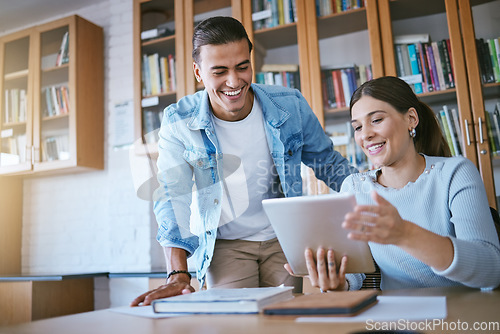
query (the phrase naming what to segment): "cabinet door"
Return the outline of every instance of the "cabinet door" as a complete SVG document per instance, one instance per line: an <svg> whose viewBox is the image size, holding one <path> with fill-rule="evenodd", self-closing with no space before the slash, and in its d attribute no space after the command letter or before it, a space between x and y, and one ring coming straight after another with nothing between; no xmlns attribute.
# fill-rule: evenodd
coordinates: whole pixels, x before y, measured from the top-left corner
<svg viewBox="0 0 500 334"><path fill-rule="evenodd" d="M475 1L463 0L458 0L458 10L461 27L470 93L472 116L472 122L468 127L468 131L473 132L476 143L478 166L488 193L490 206L497 208L495 188L495 183L493 178L492 161L496 164L500 150L500 49L500 26L498 22L498 15L493 14L500 12L500 1L493 1L483 4L471 5ZM486 62L491 60L491 66L485 66ZM489 50L489 54L485 51Z"/></svg>
<svg viewBox="0 0 500 334"><path fill-rule="evenodd" d="M51 172L75 171L91 169L102 169L104 165L104 86L103 33L102 28L75 15L44 24L36 27L34 55L36 62L34 66L34 126L33 130L34 142L33 172Z"/></svg>
<svg viewBox="0 0 500 334"><path fill-rule="evenodd" d="M33 36L30 32L24 31L2 38L0 45L0 129L0 174L8 174L31 171L32 145L32 87L31 83L33 55Z"/></svg>
<svg viewBox="0 0 500 334"><path fill-rule="evenodd" d="M308 39L310 38L308 28L309 22L307 5L314 5L314 1L298 0L274 0L270 1L254 0L242 0L242 6L243 15L241 19L254 46L252 54L252 59L255 81L256 83L278 85L299 89L311 106L323 125L323 116L321 111L313 107L314 96L313 89L314 89L310 74L310 64L316 61L310 52ZM303 194L308 195L328 192L326 185L316 179L312 170L304 165L302 165L301 173L303 181Z"/></svg>
<svg viewBox="0 0 500 334"><path fill-rule="evenodd" d="M299 89L309 102L311 95L309 91L307 65L306 28L305 10L304 1L300 0L274 0L270 1L252 0L243 0L241 4L242 14L241 20L254 46L252 53L252 60L255 82L262 84L280 85Z"/></svg>
<svg viewBox="0 0 500 334"><path fill-rule="evenodd" d="M158 130L160 126L163 108L174 102L185 93L184 72L184 62L185 58L182 23L184 15L183 2L178 0L153 0L149 1L134 0L134 68L136 124L136 135L149 151L157 151Z"/></svg>
<svg viewBox="0 0 500 334"><path fill-rule="evenodd" d="M381 27L385 74L398 76L409 82L421 99L432 107L441 123L443 132L449 143L453 155L464 155L477 165L483 177L491 205L496 207L489 152L478 157L488 144L484 141L480 147L479 116L485 125L484 108L473 106L473 99L477 99L477 93L473 93L473 87L481 87L473 81L479 80L478 72L473 68L478 66L477 55L473 54L476 47L472 19L467 17L468 12L470 16L470 3L461 3L462 9L459 9L458 0L432 1L419 1L401 0L395 1L382 0L378 1ZM474 116L474 109L482 109L482 115ZM412 56L411 45L418 52ZM416 59L416 71L412 66Z"/></svg>
<svg viewBox="0 0 500 334"><path fill-rule="evenodd" d="M69 48L70 39L75 38L74 31L70 31L69 24L42 31L38 37L38 57L40 64L37 68L36 90L35 101L36 111L34 115L35 123L34 131L35 163L35 169L41 170L46 169L56 169L60 166L65 166L76 157L75 137L75 131L71 131L73 121L75 117L75 111L71 102L74 98L74 92L70 90L70 66L71 56Z"/></svg>
<svg viewBox="0 0 500 334"><path fill-rule="evenodd" d="M369 1L356 3L352 2L336 2L336 6L332 7L328 2L320 1L320 6L315 8L310 2L307 8L308 20L313 23L308 34L309 50L311 61L309 68L311 84L313 95L313 107L318 115L323 115L325 122L325 129L332 137L335 149L348 159L352 165L361 170L365 170L369 168L366 157L355 144L349 116L349 105L351 97L357 87L371 78L380 77L383 73L382 55L376 2Z"/></svg>
<svg viewBox="0 0 500 334"><path fill-rule="evenodd" d="M192 48L192 39L195 26L200 22L210 17L219 16L234 16L232 9L232 0L189 0L184 2L184 48L185 55L184 72L184 79L186 88L185 93L188 94L192 94L197 91L204 89L203 84L196 82L193 71Z"/></svg>
<svg viewBox="0 0 500 334"><path fill-rule="evenodd" d="M309 52L312 61L309 68L314 95L313 105L318 112L326 116L338 113L345 115L353 92L360 84L374 77L380 77L383 73L382 56L380 44L380 37L377 13L377 7L375 2L336 2L336 6L329 5L327 1L319 1L320 6L315 7L312 3L307 2L307 15L311 28L308 32ZM337 92L334 87L333 83L339 88Z"/></svg>

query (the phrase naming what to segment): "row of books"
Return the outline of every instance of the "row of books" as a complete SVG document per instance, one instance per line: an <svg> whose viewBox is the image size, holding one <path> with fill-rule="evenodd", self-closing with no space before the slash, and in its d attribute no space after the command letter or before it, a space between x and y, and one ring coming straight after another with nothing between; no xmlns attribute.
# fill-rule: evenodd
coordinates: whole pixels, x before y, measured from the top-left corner
<svg viewBox="0 0 500 334"><path fill-rule="evenodd" d="M20 135L15 135L2 139L2 152L6 161L2 161L2 166L18 164L26 161L26 148L27 146L25 134L18 134ZM63 135L58 135L45 137L42 141L42 161L46 161L65 160L69 159L69 136L65 134Z"/></svg>
<svg viewBox="0 0 500 334"><path fill-rule="evenodd" d="M296 6L296 0L252 0L252 18L254 30L269 28L285 24L293 23L297 21Z"/></svg>
<svg viewBox="0 0 500 334"><path fill-rule="evenodd" d="M176 91L176 80L175 57L172 53L166 56L161 56L157 53L149 55L144 54L142 61L142 92L143 96L149 96Z"/></svg>
<svg viewBox="0 0 500 334"><path fill-rule="evenodd" d="M42 161L48 161L65 160L69 159L70 155L69 150L69 138L67 134L60 135L50 136L43 138L42 143Z"/></svg>
<svg viewBox="0 0 500 334"><path fill-rule="evenodd" d="M261 71L256 73L256 83L274 85L278 85L291 88L295 88L300 90L300 74L298 65L294 64L266 64L262 66Z"/></svg>
<svg viewBox="0 0 500 334"><path fill-rule="evenodd" d="M360 8L365 7L364 0L316 0L316 6L317 16L324 16L347 11Z"/></svg>
<svg viewBox="0 0 500 334"><path fill-rule="evenodd" d="M297 21L296 0L252 0L252 18L254 30L269 28L285 24L293 23ZM364 0L316 0L316 8L318 16L325 16L335 13L339 13L354 9L365 7Z"/></svg>
<svg viewBox="0 0 500 334"><path fill-rule="evenodd" d="M500 37L496 38L490 39L476 39L476 43L479 62L480 65L481 77L483 83L500 83Z"/></svg>
<svg viewBox="0 0 500 334"><path fill-rule="evenodd" d="M437 119L441 128L443 135L449 146L452 156L464 155L465 150L464 145L464 139L460 125L459 115L456 108L449 108L445 104L440 110L436 112ZM359 147L355 143L351 123L346 122L346 132L336 132L329 134L335 149L337 151L348 160L351 165L355 166L361 171L371 169L372 167L366 156ZM500 156L500 102L497 102L494 111L486 111L486 120L487 132L492 154L494 156Z"/></svg>
<svg viewBox="0 0 500 334"><path fill-rule="evenodd" d="M331 108L340 108L348 106L352 95L357 88L363 83L373 78L371 67L371 65L352 65L350 66L341 68L323 69L321 72L323 100L324 106Z"/></svg>
<svg viewBox="0 0 500 334"><path fill-rule="evenodd" d="M69 113L70 100L69 99L69 88L65 85L60 85L58 86L50 86L42 89L42 104L44 107L42 114L43 117L51 117L60 115L64 115Z"/></svg>
<svg viewBox="0 0 500 334"><path fill-rule="evenodd" d="M334 146L334 149L339 152L342 156L348 160L351 165L356 167L360 171L365 171L373 168L368 159L360 147L355 143L354 136L354 132L351 124L349 120L346 124L346 132L339 132L327 133L332 141Z"/></svg>
<svg viewBox="0 0 500 334"><path fill-rule="evenodd" d="M457 110L454 108L449 109L445 104L440 111L438 111L436 116L439 123L444 136L447 142L451 152L453 156L463 155L465 151L463 138L462 133L460 126L459 116Z"/></svg>
<svg viewBox="0 0 500 334"><path fill-rule="evenodd" d="M500 156L500 102L497 102L493 111L486 111L486 123L488 131L488 136L490 144L491 151L493 156Z"/></svg>
<svg viewBox="0 0 500 334"><path fill-rule="evenodd" d="M20 89L14 88L12 89L6 89L4 92L4 98L5 102L4 109L4 121L6 124L11 123L25 122L26 120L27 101L26 98L26 89Z"/></svg>
<svg viewBox="0 0 500 334"><path fill-rule="evenodd" d="M26 134L16 134L2 139L2 153L5 153L4 158L2 162L2 166L19 164L26 161L26 149L27 145L26 140Z"/></svg>
<svg viewBox="0 0 500 334"><path fill-rule="evenodd" d="M430 41L430 36L427 34L418 34L412 35L396 36L394 40L396 60L396 65L397 75L411 85L416 94L444 90L455 87L455 83L451 53L450 40L446 39L438 41Z"/></svg>
<svg viewBox="0 0 500 334"><path fill-rule="evenodd" d="M460 127L458 111L454 108L449 109L446 105L437 113L437 118L440 124L444 136L448 143L452 156L464 155L465 150L464 145L464 138ZM485 121L487 130L487 134L490 147L493 156L500 156L500 102L497 102L493 111L485 110Z"/></svg>

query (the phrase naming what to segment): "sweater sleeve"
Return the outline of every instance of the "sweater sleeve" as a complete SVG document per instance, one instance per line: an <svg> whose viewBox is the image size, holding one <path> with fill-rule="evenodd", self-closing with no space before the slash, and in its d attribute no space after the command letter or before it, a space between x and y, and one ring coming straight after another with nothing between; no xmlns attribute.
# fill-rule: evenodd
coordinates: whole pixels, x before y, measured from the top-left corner
<svg viewBox="0 0 500 334"><path fill-rule="evenodd" d="M475 166L468 159L463 159L451 171L449 187L449 206L451 213L451 219L455 232L455 236L450 236L454 250L454 257L450 266L442 271L433 270L437 274L471 287L482 288L496 288L500 283L500 247L482 180Z"/></svg>

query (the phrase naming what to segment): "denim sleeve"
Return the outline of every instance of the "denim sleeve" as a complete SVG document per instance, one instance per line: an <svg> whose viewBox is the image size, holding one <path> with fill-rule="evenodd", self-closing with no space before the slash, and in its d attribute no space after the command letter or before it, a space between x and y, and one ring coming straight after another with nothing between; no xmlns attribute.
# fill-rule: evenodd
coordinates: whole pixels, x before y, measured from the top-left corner
<svg viewBox="0 0 500 334"><path fill-rule="evenodd" d="M332 190L339 191L344 180L348 175L359 172L356 168L350 165L348 161L339 152L335 151L331 139L325 133L318 119L302 95L300 95L299 100L302 121L304 145L302 151L302 162L313 169L317 178L323 180Z"/></svg>
<svg viewBox="0 0 500 334"><path fill-rule="evenodd" d="M164 119L162 126L159 132L159 155L157 164L158 168L158 179L159 185L154 194L154 205L153 209L159 227L157 237L158 242L164 247L171 247L184 248L190 255L194 252L198 246L198 238L190 232L190 222L193 181L193 173L192 166L183 159L185 149L181 142L175 138L172 127Z"/></svg>

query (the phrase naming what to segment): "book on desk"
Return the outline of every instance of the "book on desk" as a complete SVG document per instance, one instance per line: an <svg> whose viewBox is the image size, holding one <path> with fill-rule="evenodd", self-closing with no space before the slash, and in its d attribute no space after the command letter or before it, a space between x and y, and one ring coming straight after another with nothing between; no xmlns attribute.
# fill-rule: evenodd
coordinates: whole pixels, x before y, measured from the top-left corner
<svg viewBox="0 0 500 334"><path fill-rule="evenodd" d="M375 290L358 290L356 291L336 291L325 293L304 295L298 296L292 299L272 304L264 307L263 312L266 315L309 315L352 316L360 313L372 306L376 304L378 292Z"/></svg>
<svg viewBox="0 0 500 334"><path fill-rule="evenodd" d="M252 288L230 289L215 288L203 290L188 294L181 295L155 300L152 304L154 312L158 313L197 314L246 314L259 313L265 306L293 298L292 291L294 287L267 287L263 288Z"/></svg>

